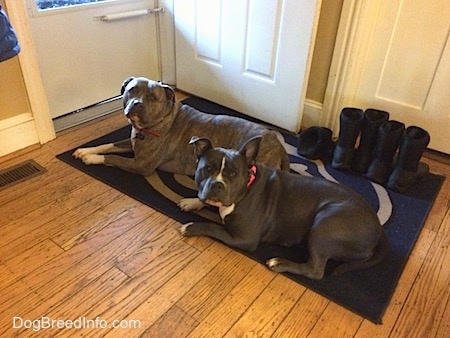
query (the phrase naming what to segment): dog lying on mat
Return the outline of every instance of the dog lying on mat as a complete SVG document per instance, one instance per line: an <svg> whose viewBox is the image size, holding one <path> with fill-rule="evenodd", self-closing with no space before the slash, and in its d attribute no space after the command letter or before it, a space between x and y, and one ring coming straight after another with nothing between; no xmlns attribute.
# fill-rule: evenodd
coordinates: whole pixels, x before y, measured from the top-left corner
<svg viewBox="0 0 450 338"><path fill-rule="evenodd" d="M361 196L349 188L320 178L308 177L281 171L255 163L262 138L258 137L252 139L242 147L240 151L214 147L209 138L192 138L198 161L198 166L195 176L199 199L204 203L219 207L219 211L224 224L208 223L188 223L181 226L180 231L184 236L197 236L204 235L217 239L230 246L250 251L254 251L261 242L284 246L306 243L308 251L308 261L304 263L297 263L281 258L272 258L267 261L267 266L274 271L298 274L314 279L322 279L327 261L331 259L344 262L334 270L333 274L369 267L379 263L387 252L387 238L375 212Z"/></svg>
<svg viewBox="0 0 450 338"><path fill-rule="evenodd" d="M189 143L191 136L200 134L207 136L214 142L222 146L231 148L240 147L249 139L256 136L262 136L260 153L258 161L283 170L289 170L289 161L286 151L277 138L276 134L257 124L240 118L227 116L206 114L186 105L182 104L175 99L175 93L170 87L142 77L130 77L124 81L121 91L123 95L124 112L132 126L131 138L116 143L106 144L93 147L77 149L73 154L74 158L79 158L86 164L101 164L118 167L124 170L146 176L152 174L156 168L176 174L194 175L196 166L196 158ZM112 154L132 151L134 152L134 158L128 158Z"/></svg>

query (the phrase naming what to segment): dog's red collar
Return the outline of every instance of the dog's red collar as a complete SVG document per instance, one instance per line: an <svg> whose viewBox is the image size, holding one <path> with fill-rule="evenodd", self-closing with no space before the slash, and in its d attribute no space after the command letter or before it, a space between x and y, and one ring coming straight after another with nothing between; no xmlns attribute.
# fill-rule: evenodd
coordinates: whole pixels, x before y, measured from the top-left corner
<svg viewBox="0 0 450 338"><path fill-rule="evenodd" d="M159 132L156 131L143 128L141 129L137 129L138 133L138 134L142 134L155 137L160 137L160 136Z"/></svg>
<svg viewBox="0 0 450 338"><path fill-rule="evenodd" d="M256 178L256 174L257 168L254 164L250 169L250 175L249 180L247 184L247 188L248 187L254 182Z"/></svg>

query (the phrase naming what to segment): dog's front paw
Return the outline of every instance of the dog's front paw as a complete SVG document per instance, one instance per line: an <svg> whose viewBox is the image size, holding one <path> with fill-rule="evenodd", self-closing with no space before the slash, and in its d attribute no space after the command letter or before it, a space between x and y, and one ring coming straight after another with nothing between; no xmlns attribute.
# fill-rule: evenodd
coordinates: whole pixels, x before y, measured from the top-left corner
<svg viewBox="0 0 450 338"><path fill-rule="evenodd" d="M105 155L90 154L83 156L81 159L84 164L89 165L104 164L105 157L103 156Z"/></svg>
<svg viewBox="0 0 450 338"><path fill-rule="evenodd" d="M201 209L205 206L204 205L198 198L185 198L179 201L181 202L177 203L181 210L186 211L186 212L195 210L196 211Z"/></svg>
<svg viewBox="0 0 450 338"><path fill-rule="evenodd" d="M94 154L93 148L89 147L90 148L79 148L75 151L73 152L72 156L78 159L82 159L83 157L88 155L90 154Z"/></svg>
<svg viewBox="0 0 450 338"><path fill-rule="evenodd" d="M287 264L286 264L288 261L284 259L280 258L273 258L266 261L266 264L270 270L280 273L288 271L287 270Z"/></svg>
<svg viewBox="0 0 450 338"><path fill-rule="evenodd" d="M179 229L180 232L182 236L187 236L187 237L189 236L188 227L192 225L194 223L192 222L188 222L190 223L183 224Z"/></svg>

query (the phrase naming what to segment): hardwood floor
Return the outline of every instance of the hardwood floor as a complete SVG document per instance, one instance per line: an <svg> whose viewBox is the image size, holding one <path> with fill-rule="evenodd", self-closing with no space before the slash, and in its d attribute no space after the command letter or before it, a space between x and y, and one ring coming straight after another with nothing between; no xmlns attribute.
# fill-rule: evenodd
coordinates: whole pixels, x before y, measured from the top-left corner
<svg viewBox="0 0 450 338"><path fill-rule="evenodd" d="M59 134L56 140L0 159L0 170L28 159L33 159L49 170L45 174L4 190L0 194L0 336L127 337L239 337L244 336L269 337L450 337L450 182L446 180L403 273L395 293L383 319L383 325L376 325L228 248L207 238L181 238L177 230L180 224L56 159L55 155L125 125L125 118L119 113ZM38 330L38 324L47 326L46 318L57 320L75 320L73 328L58 328L58 322L53 323L54 327ZM433 171L450 176L450 166L425 158ZM99 328L106 325L115 325L119 323L129 328ZM89 328L77 328L83 324Z"/></svg>

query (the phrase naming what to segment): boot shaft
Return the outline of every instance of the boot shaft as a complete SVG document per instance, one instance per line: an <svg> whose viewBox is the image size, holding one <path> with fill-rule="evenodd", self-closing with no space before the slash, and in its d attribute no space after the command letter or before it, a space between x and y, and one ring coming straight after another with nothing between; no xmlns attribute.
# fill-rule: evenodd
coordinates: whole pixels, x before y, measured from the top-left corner
<svg viewBox="0 0 450 338"><path fill-rule="evenodd" d="M383 162L391 162L396 152L399 145L400 140L403 134L405 129L405 125L398 121L388 121L380 126L378 130L377 142L374 157L375 158Z"/></svg>
<svg viewBox="0 0 450 338"><path fill-rule="evenodd" d="M416 126L409 126L405 131L402 139L400 143L397 165L403 169L410 171L417 171L418 166L423 153L428 145L430 140L430 136L428 132L421 128Z"/></svg>
<svg viewBox="0 0 450 338"><path fill-rule="evenodd" d="M384 123L388 121L389 117L389 113L385 111L374 109L367 109L364 113L364 118L362 123L360 139L359 145L355 155L354 161L352 166L355 171L362 173L366 172L373 156L377 140L377 136L379 127Z"/></svg>
<svg viewBox="0 0 450 338"><path fill-rule="evenodd" d="M362 124L360 142L358 149L368 150L371 151L375 148L377 135L379 127L384 123L388 121L389 117L389 113L387 112L375 109L367 109L364 114L364 118Z"/></svg>
<svg viewBox="0 0 450 338"><path fill-rule="evenodd" d="M364 112L360 109L347 107L341 111L340 120L340 128L339 132L338 145L344 148L354 148L355 143L360 131L364 116Z"/></svg>

